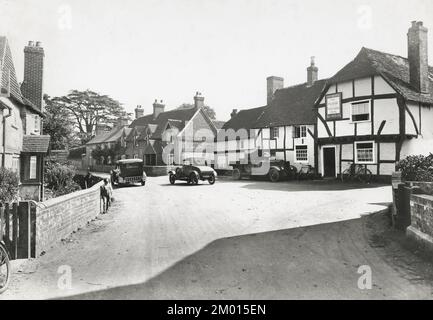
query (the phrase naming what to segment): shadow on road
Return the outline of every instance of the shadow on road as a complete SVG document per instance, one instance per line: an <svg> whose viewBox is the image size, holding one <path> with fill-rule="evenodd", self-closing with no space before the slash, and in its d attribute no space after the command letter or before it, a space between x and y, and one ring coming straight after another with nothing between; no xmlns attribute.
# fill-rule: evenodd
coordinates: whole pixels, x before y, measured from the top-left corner
<svg viewBox="0 0 433 320"><path fill-rule="evenodd" d="M224 238L211 242L200 250L186 257L158 275L143 283L112 288L69 297L66 299L276 299L371 299L399 297L399 293L411 294L407 282L395 268L389 266L389 259L393 264L395 257L384 259L385 254L369 244L374 237L368 233L369 228L365 221L368 217L332 223ZM374 271L374 283L379 283L370 290L360 290L357 285L359 276L358 269L360 265L369 265ZM399 252L397 257L402 261L408 254ZM417 289L416 294L425 294Z"/></svg>
<svg viewBox="0 0 433 320"><path fill-rule="evenodd" d="M389 185L386 184L372 183L368 184L362 183L357 183L343 182L336 180L291 181L284 181L273 183L268 181L252 180L241 180L240 182L246 183L242 188L250 189L255 190L272 190L292 192L296 191L340 191L358 189L368 189L381 187ZM224 180L219 183L232 183L235 181Z"/></svg>

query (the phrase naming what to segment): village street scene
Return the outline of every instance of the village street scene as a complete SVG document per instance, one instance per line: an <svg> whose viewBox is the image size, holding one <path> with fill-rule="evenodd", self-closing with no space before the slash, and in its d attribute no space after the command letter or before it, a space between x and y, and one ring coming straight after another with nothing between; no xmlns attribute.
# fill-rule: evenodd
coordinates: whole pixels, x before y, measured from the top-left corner
<svg viewBox="0 0 433 320"><path fill-rule="evenodd" d="M73 2L52 0L30 6L30 1L0 0L0 300L84 299L196 300L433 299L433 75L432 58L433 2L396 0L400 7L391 13L391 1L259 1L178 1Z"/></svg>

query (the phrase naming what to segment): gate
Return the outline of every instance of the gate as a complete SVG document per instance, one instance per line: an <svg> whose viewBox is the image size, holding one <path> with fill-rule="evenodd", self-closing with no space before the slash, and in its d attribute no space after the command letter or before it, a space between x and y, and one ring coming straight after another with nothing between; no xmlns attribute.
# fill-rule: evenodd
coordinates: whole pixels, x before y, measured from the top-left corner
<svg viewBox="0 0 433 320"><path fill-rule="evenodd" d="M5 203L0 203L0 241L2 238L8 250L12 260L17 259L24 259L36 257L36 203L32 201L19 201L21 202Z"/></svg>

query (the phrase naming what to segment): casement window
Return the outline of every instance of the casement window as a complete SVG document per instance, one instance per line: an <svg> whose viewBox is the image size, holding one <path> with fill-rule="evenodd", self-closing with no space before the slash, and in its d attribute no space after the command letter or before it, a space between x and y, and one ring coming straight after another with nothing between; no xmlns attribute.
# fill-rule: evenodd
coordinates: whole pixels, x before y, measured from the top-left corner
<svg viewBox="0 0 433 320"><path fill-rule="evenodd" d="M307 130L306 126L295 126L294 129L294 138L305 138L307 135Z"/></svg>
<svg viewBox="0 0 433 320"><path fill-rule="evenodd" d="M295 147L295 158L297 162L308 162L308 146L304 145L299 145Z"/></svg>
<svg viewBox="0 0 433 320"><path fill-rule="evenodd" d="M274 139L279 137L279 128L277 127L273 127L271 128L270 129L270 139Z"/></svg>
<svg viewBox="0 0 433 320"><path fill-rule="evenodd" d="M29 170L29 179L36 179L37 175L37 157L35 156L30 156L30 162L29 160L30 165Z"/></svg>
<svg viewBox="0 0 433 320"><path fill-rule="evenodd" d="M374 163L375 161L375 149L374 142L355 142L355 159L356 163L361 164L365 164Z"/></svg>
<svg viewBox="0 0 433 320"><path fill-rule="evenodd" d="M351 106L351 121L353 122L357 122L370 121L371 119L371 114L370 101L368 100L369 101L353 102Z"/></svg>
<svg viewBox="0 0 433 320"><path fill-rule="evenodd" d="M330 120L341 119L342 117L342 93L340 92L338 93L330 94L325 96L326 112L326 120Z"/></svg>
<svg viewBox="0 0 433 320"><path fill-rule="evenodd" d="M34 130L35 132L39 132L40 128L40 124L39 117L40 116L36 115L34 117Z"/></svg>

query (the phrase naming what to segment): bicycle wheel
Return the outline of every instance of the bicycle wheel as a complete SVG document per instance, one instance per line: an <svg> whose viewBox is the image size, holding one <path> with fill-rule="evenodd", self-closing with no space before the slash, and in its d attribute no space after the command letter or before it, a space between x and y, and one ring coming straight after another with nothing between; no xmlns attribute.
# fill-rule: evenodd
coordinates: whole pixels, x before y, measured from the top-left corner
<svg viewBox="0 0 433 320"><path fill-rule="evenodd" d="M347 169L343 171L340 178L341 178L341 181L344 182L345 180L348 181L350 180L351 174L351 170L349 169Z"/></svg>
<svg viewBox="0 0 433 320"><path fill-rule="evenodd" d="M11 268L8 254L4 246L5 245L0 244L0 294L7 290L8 285L10 280Z"/></svg>
<svg viewBox="0 0 433 320"><path fill-rule="evenodd" d="M365 183L370 183L372 177L372 173L369 169L365 168L360 168L357 175L359 181Z"/></svg>

